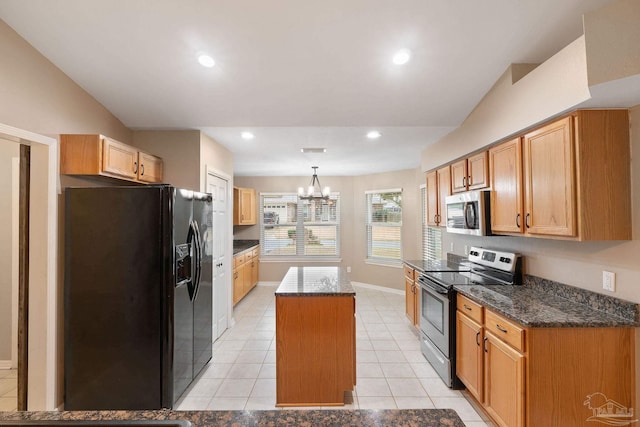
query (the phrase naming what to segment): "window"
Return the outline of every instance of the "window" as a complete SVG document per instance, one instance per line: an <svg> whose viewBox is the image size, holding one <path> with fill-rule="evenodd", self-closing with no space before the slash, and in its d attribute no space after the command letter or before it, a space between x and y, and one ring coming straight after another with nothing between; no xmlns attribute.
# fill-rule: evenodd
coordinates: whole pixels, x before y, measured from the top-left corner
<svg viewBox="0 0 640 427"><path fill-rule="evenodd" d="M441 230L436 227L431 227L427 225L427 208L426 185L421 185L422 217L422 248L423 260L442 259L442 237Z"/></svg>
<svg viewBox="0 0 640 427"><path fill-rule="evenodd" d="M332 193L329 200L300 200L296 194L290 193L273 194L269 193L261 193L260 198L261 255L267 257L314 257L319 258L338 257L340 253L339 236L340 206L339 193Z"/></svg>
<svg viewBox="0 0 640 427"><path fill-rule="evenodd" d="M402 215L402 189L395 190L383 190L366 192L366 199L367 207L366 211L367 237L367 258L369 261L393 264L399 264L401 259L401 237Z"/></svg>

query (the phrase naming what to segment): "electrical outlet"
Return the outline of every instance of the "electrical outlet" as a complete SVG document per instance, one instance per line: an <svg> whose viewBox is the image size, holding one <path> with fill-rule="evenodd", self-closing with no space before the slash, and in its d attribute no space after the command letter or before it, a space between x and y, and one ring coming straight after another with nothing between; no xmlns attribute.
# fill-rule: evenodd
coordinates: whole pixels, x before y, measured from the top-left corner
<svg viewBox="0 0 640 427"><path fill-rule="evenodd" d="M351 267L349 266L347 266L347 273L351 273Z"/></svg>
<svg viewBox="0 0 640 427"><path fill-rule="evenodd" d="M468 255L469 251L469 247L468 245L464 245L464 255Z"/></svg>
<svg viewBox="0 0 640 427"><path fill-rule="evenodd" d="M454 251L454 242L451 242L450 245L450 252L453 253Z"/></svg>
<svg viewBox="0 0 640 427"><path fill-rule="evenodd" d="M603 289L611 292L615 292L616 286L616 281L615 272L603 271L602 285Z"/></svg>

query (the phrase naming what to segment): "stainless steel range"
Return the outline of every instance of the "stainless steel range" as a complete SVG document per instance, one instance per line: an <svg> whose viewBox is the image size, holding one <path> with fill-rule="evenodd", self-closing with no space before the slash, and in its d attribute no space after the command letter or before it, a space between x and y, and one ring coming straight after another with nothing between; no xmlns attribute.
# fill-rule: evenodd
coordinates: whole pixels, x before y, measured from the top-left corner
<svg viewBox="0 0 640 427"><path fill-rule="evenodd" d="M457 263L446 261L427 262L418 279L421 288L420 303L421 351L447 385L452 388L461 388L462 386L455 373L455 320L456 300L455 285L468 285L472 284L489 285L501 284L508 285L520 285L522 281L522 263L520 254L475 247L472 247L469 253L468 261Z"/></svg>

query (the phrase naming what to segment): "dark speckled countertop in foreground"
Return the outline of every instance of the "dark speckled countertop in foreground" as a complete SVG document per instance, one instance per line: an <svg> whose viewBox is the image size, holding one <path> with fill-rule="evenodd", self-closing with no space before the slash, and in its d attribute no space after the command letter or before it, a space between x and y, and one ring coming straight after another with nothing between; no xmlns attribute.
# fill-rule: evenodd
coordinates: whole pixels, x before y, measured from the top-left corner
<svg viewBox="0 0 640 427"><path fill-rule="evenodd" d="M355 295L355 291L349 279L345 268L332 266L320 267L302 266L304 267L291 267L283 279L280 285L275 292L276 296L330 296Z"/></svg>
<svg viewBox="0 0 640 427"><path fill-rule="evenodd" d="M57 412L0 412L0 426L6 421L23 421L23 425L29 425L29 420L129 420L188 420L194 427L217 426L223 427L268 426L300 426L304 427L321 426L366 426L457 427L465 426L454 410L448 409L372 410L339 410L276 410L254 411L172 411L168 410L152 411L79 411Z"/></svg>
<svg viewBox="0 0 640 427"><path fill-rule="evenodd" d="M254 247L259 245L259 240L233 240L233 255L235 255L248 249L250 249Z"/></svg>

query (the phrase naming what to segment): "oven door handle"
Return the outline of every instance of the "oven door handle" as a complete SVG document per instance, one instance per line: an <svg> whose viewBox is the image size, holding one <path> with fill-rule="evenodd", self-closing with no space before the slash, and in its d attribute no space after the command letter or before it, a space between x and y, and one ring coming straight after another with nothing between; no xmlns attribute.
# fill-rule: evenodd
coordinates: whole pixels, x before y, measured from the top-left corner
<svg viewBox="0 0 640 427"><path fill-rule="evenodd" d="M448 294L448 290L437 287L429 283L427 279L425 279L421 276L418 280L419 281L421 285L423 285L430 290L442 295L446 295Z"/></svg>

